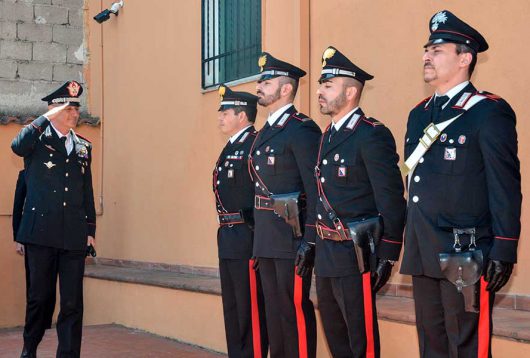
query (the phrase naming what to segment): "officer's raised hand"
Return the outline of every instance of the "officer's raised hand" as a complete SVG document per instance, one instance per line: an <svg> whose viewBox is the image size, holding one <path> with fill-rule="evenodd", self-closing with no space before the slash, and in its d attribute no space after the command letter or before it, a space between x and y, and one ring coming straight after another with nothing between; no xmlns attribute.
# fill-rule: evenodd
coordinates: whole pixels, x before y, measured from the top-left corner
<svg viewBox="0 0 530 358"><path fill-rule="evenodd" d="M372 279L374 292L378 292L387 282L390 278L393 266L393 262L389 260L383 259L379 259L375 271L371 273Z"/></svg>
<svg viewBox="0 0 530 358"><path fill-rule="evenodd" d="M43 115L51 121L57 119L66 114L66 111L63 111L71 104L68 102L62 105L54 107L49 106L49 110Z"/></svg>
<svg viewBox="0 0 530 358"><path fill-rule="evenodd" d="M310 244L304 239L302 239L296 255L295 263L296 269L296 274L300 276L304 276L311 271L314 265L315 255L315 251L314 244Z"/></svg>
<svg viewBox="0 0 530 358"><path fill-rule="evenodd" d="M488 283L486 288L488 291L495 292L499 291L508 281L512 273L514 264L497 260L490 260L486 272L485 279Z"/></svg>

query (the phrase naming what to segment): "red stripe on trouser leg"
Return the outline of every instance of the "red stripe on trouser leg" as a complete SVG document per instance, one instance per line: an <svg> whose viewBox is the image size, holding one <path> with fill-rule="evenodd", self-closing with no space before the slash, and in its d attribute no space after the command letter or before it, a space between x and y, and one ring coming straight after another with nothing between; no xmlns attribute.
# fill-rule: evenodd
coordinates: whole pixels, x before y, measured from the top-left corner
<svg viewBox="0 0 530 358"><path fill-rule="evenodd" d="M250 286L251 308L251 315L252 333L253 347L254 357L262 358L261 349L261 343L260 320L258 304L258 293L257 286L256 273L253 268L254 260L249 260L249 270Z"/></svg>
<svg viewBox="0 0 530 358"><path fill-rule="evenodd" d="M489 358L490 334L490 296L489 291L486 290L487 283L484 279L484 277L481 277L480 284L480 308L478 328L478 358Z"/></svg>
<svg viewBox="0 0 530 358"><path fill-rule="evenodd" d="M364 309L365 327L367 343L366 358L371 358L375 357L374 339L373 330L373 313L372 296L371 277L370 272L367 272L362 275L363 283L363 291Z"/></svg>
<svg viewBox="0 0 530 358"><path fill-rule="evenodd" d="M296 316L298 333L298 342L299 358L308 358L307 347L307 342L306 329L305 318L302 305L303 293L303 279L296 274L296 268L295 266L294 283L294 303L296 312Z"/></svg>

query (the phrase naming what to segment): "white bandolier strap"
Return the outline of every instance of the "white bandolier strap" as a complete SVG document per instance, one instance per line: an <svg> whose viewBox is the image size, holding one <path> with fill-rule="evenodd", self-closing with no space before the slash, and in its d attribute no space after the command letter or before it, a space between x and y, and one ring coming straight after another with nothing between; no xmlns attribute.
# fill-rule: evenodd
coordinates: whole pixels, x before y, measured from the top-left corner
<svg viewBox="0 0 530 358"><path fill-rule="evenodd" d="M356 73L351 71L339 69L337 68L334 68L330 69L323 69L321 72L321 74L326 74L343 75L355 77L356 75Z"/></svg>
<svg viewBox="0 0 530 358"><path fill-rule="evenodd" d="M260 75L265 75L282 76L289 76L289 72L276 70L268 70L261 72Z"/></svg>
<svg viewBox="0 0 530 358"><path fill-rule="evenodd" d="M62 98L56 98L51 101L53 103L60 103L73 102L80 103L80 99L79 98L71 97L66 97Z"/></svg>
<svg viewBox="0 0 530 358"><path fill-rule="evenodd" d="M219 104L222 106L223 105L229 105L242 106L246 106L248 103L245 101L239 101L235 100L237 101L223 101Z"/></svg>
<svg viewBox="0 0 530 358"><path fill-rule="evenodd" d="M401 167L401 171L404 176L410 175L420 160L438 138L443 131L451 124L468 110L476 104L487 97L479 94L472 96L462 108L465 111L446 121L440 123L436 125L431 123L423 130L424 134L419 140L419 143L410 156L405 161Z"/></svg>

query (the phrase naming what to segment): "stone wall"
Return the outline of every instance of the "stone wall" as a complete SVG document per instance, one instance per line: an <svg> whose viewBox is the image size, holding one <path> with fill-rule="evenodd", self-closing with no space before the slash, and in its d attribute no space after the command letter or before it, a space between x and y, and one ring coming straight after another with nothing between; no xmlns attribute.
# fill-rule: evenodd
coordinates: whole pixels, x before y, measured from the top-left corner
<svg viewBox="0 0 530 358"><path fill-rule="evenodd" d="M44 103L40 99L68 80L74 79L84 84L84 66L87 62L87 52L84 33L84 17L85 11L84 0L0 0L0 120L5 123L7 118L16 118L20 120L42 113L46 108ZM86 101L87 96L83 94L82 99Z"/></svg>

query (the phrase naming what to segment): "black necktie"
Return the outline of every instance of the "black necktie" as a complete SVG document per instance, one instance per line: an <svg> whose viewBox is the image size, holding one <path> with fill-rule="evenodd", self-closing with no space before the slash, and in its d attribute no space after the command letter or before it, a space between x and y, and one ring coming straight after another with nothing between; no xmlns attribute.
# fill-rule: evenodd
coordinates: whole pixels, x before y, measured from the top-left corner
<svg viewBox="0 0 530 358"><path fill-rule="evenodd" d="M328 142L331 142L331 140L333 136L337 131L333 124L330 129L329 138L328 137Z"/></svg>
<svg viewBox="0 0 530 358"><path fill-rule="evenodd" d="M445 95L443 96L437 96L434 98L434 102L432 116L432 123L438 123L440 118L443 105L447 103L449 101L449 97Z"/></svg>

